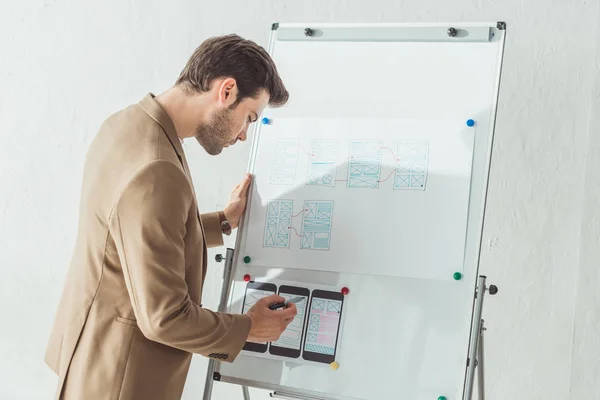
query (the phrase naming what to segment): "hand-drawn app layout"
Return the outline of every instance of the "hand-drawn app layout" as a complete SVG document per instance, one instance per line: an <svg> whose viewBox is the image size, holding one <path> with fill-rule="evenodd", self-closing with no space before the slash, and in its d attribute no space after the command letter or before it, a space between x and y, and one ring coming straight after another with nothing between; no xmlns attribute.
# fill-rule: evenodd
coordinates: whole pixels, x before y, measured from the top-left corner
<svg viewBox="0 0 600 400"><path fill-rule="evenodd" d="M339 142L336 140L313 140L311 144L310 161L309 165L308 178L306 184L309 185L335 186L335 180Z"/></svg>
<svg viewBox="0 0 600 400"><path fill-rule="evenodd" d="M281 139L277 141L275 149L275 155L270 178L270 183L272 184L293 185L295 181L298 158L298 139Z"/></svg>
<svg viewBox="0 0 600 400"><path fill-rule="evenodd" d="M246 291L244 299L242 313L245 314L257 302L261 299L276 293L277 289L276 285L271 283L249 282L246 287ZM266 352L268 343L260 343L247 341L243 349L246 350L258 352Z"/></svg>
<svg viewBox="0 0 600 400"><path fill-rule="evenodd" d="M329 250L330 246L333 206L333 201L307 201L304 203L306 212L304 212L302 230L301 249Z"/></svg>
<svg viewBox="0 0 600 400"><path fill-rule="evenodd" d="M394 184L394 190L425 190L427 177L429 144L426 142L398 142L398 153Z"/></svg>
<svg viewBox="0 0 600 400"><path fill-rule="evenodd" d="M305 330L306 312L310 294L310 290L306 288L282 285L278 294L287 300L294 298L302 298L302 300L295 303L297 309L297 313L294 319L287 327L278 340L270 344L269 353L277 355L296 358L300 356L303 336Z"/></svg>
<svg viewBox="0 0 600 400"><path fill-rule="evenodd" d="M343 298L341 293L331 292L319 290L315 290L311 301L308 319L308 324L305 343L304 347L303 358L314 361L330 363L335 360L336 348L343 302Z"/></svg>
<svg viewBox="0 0 600 400"><path fill-rule="evenodd" d="M348 165L348 179L347 186L351 188L378 188L380 180L382 157L382 141L366 141L356 140L351 142L350 153L350 157Z"/></svg>
<svg viewBox="0 0 600 400"><path fill-rule="evenodd" d="M264 247L269 247L288 248L290 241L290 228L292 225L292 220L293 200L273 200L268 203L265 229L264 234Z"/></svg>

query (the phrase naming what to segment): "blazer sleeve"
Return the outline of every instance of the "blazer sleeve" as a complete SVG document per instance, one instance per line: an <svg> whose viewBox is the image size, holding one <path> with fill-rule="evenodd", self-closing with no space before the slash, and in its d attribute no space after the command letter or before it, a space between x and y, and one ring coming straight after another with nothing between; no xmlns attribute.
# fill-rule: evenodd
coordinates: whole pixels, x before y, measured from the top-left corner
<svg viewBox="0 0 600 400"><path fill-rule="evenodd" d="M204 229L206 243L209 248L220 246L224 244L223 238L223 234L221 228L219 214L217 211L212 213L207 213L201 214L201 219Z"/></svg>
<svg viewBox="0 0 600 400"><path fill-rule="evenodd" d="M192 190L183 172L171 162L159 160L151 163L135 176L122 193L111 215L110 222L110 231L114 239L122 266L126 285L139 328L148 339L189 352L211 357L218 356L221 360L231 362L236 358L244 345L250 329L251 321L248 315L219 313L202 308L190 299L185 279L186 267L184 256L184 239L186 232L186 223L193 196Z"/></svg>

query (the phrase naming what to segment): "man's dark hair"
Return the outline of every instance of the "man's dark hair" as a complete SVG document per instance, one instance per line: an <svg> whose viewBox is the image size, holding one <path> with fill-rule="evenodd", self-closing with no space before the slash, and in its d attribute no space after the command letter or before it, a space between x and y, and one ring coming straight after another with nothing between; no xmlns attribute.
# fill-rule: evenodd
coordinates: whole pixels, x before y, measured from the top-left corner
<svg viewBox="0 0 600 400"><path fill-rule="evenodd" d="M289 96L288 92L278 74L275 64L265 49L252 41L246 40L235 34L208 38L194 51L180 75L176 83L187 91L201 93L209 90L214 79L229 77L235 79L238 89L238 97L232 107L236 106L245 98L257 98L261 89L266 90L270 97L268 104L275 107L282 106L287 103Z"/></svg>

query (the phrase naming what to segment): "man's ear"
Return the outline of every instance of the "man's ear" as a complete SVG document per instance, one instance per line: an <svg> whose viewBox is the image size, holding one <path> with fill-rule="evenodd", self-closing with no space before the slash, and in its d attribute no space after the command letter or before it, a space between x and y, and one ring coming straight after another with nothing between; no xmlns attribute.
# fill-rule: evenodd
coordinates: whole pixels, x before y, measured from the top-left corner
<svg viewBox="0 0 600 400"><path fill-rule="evenodd" d="M220 103L222 103L225 107L229 107L235 102L237 98L238 90L237 85L235 79L231 78L225 78L221 83L219 87L218 95L218 99Z"/></svg>

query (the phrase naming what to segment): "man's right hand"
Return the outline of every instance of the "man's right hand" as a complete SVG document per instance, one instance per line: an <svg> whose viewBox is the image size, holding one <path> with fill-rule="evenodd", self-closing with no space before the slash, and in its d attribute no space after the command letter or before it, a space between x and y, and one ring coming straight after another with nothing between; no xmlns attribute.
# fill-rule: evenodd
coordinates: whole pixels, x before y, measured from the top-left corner
<svg viewBox="0 0 600 400"><path fill-rule="evenodd" d="M247 312L252 321L250 330L247 341L254 342L268 342L277 341L280 336L297 314L297 310L294 303L289 303L286 309L272 310L268 308L270 304L285 301L285 298L274 294L263 298L256 302Z"/></svg>

